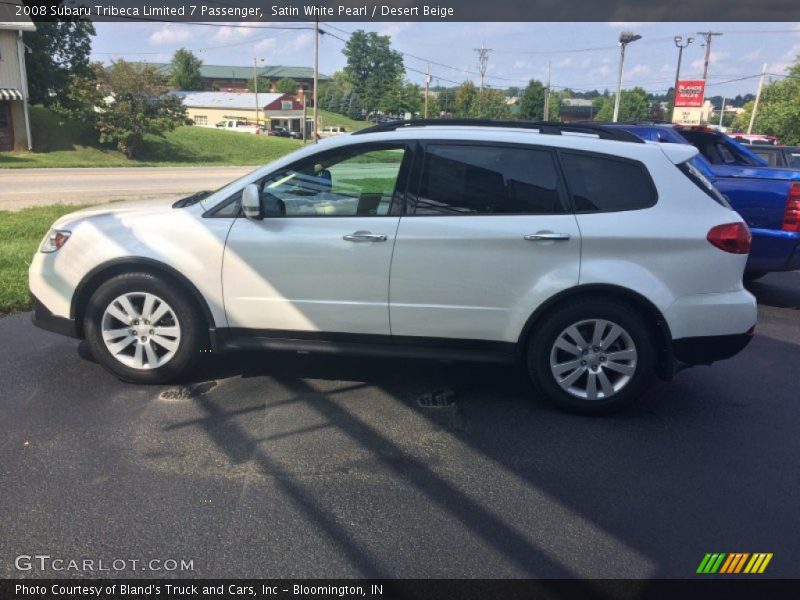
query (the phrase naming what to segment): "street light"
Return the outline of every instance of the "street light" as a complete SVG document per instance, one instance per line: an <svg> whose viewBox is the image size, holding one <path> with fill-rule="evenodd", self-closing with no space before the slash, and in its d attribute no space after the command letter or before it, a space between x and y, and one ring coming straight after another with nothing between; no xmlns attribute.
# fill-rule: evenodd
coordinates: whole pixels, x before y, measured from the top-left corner
<svg viewBox="0 0 800 600"><path fill-rule="evenodd" d="M679 51L676 75L673 96L673 122L676 109L675 105L677 97L678 85L680 74L683 50L694 41L694 37L688 37L682 45L683 40L682 36L675 36L674 39L675 44Z"/></svg>
<svg viewBox="0 0 800 600"><path fill-rule="evenodd" d="M257 62L263 62L266 60L264 58L260 58L254 57L253 60L254 89L255 97L255 104L256 122L257 132L259 129L259 124L260 120L259 116L258 93L258 85L257 66Z"/></svg>
<svg viewBox="0 0 800 600"><path fill-rule="evenodd" d="M613 118L613 122L617 122L618 120L620 104L623 69L625 53L625 49L628 44L641 39L642 36L631 32L622 32L619 37L619 44L621 49L617 87Z"/></svg>

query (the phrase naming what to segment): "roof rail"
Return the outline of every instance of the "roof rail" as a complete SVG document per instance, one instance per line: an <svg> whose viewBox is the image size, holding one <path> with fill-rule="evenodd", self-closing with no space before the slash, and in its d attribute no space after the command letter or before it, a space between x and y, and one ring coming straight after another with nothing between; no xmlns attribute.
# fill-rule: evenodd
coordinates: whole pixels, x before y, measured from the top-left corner
<svg viewBox="0 0 800 600"><path fill-rule="evenodd" d="M675 125L677 124L664 120L646 120L630 120L614 122L612 121L575 121L574 123L579 125L590 124L594 124L604 126L618 127L624 125L638 125L642 126L663 125Z"/></svg>
<svg viewBox="0 0 800 600"><path fill-rule="evenodd" d="M627 131L602 125L587 123L578 124L542 121L488 120L478 119L416 119L414 120L399 120L379 124L356 131L351 135L393 131L403 128L414 127L434 126L439 127L460 126L490 127L538 130L540 134L559 135L563 132L595 135L601 139L621 141L636 143L645 143L639 137Z"/></svg>

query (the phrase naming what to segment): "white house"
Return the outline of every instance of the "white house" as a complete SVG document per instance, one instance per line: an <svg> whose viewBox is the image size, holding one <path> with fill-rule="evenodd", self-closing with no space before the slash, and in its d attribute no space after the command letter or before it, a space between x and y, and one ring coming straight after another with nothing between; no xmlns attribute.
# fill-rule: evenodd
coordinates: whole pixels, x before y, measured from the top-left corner
<svg viewBox="0 0 800 600"><path fill-rule="evenodd" d="M32 149L32 142L28 106L28 89L25 65L23 31L35 31L35 25L28 19L15 22L2 20L15 14L15 6L11 4L0 4L0 151Z"/></svg>

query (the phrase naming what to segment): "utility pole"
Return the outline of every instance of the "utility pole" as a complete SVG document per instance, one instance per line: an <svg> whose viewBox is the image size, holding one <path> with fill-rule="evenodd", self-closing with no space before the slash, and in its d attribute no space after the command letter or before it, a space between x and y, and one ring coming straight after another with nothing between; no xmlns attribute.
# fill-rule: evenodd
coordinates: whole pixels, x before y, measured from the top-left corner
<svg viewBox="0 0 800 600"><path fill-rule="evenodd" d="M625 51L627 44L640 40L642 36L631 32L622 32L619 37L619 44L621 49L618 74L617 89L615 100L613 116L613 122L618 122L621 98L621 89L625 55Z"/></svg>
<svg viewBox="0 0 800 600"><path fill-rule="evenodd" d="M723 126L723 119L725 107L726 99L727 98L723 97L722 102L720 113L719 126L720 130L722 130Z"/></svg>
<svg viewBox="0 0 800 600"><path fill-rule="evenodd" d="M428 104L429 88L431 80L431 75L430 70L431 66L430 63L427 63L427 72L425 80L425 86L424 109L424 118L427 119L428 117Z"/></svg>
<svg viewBox="0 0 800 600"><path fill-rule="evenodd" d="M712 40L713 36L721 36L722 32L707 31L705 32L697 32L697 36L698 35L704 36L705 40L705 49L706 47L704 62L703 79L704 83L706 82L708 69L710 58Z"/></svg>
<svg viewBox="0 0 800 600"><path fill-rule="evenodd" d="M489 53L492 50L484 47L483 42L480 48L473 49L478 53L479 68L480 74L480 91L482 92L484 88L484 84L485 74L487 70L488 65Z"/></svg>
<svg viewBox="0 0 800 600"><path fill-rule="evenodd" d="M318 131L318 73L319 67L318 63L319 53L319 22L318 17L315 17L314 32L314 61L313 84L313 129L312 133L314 142L316 144L319 138Z"/></svg>
<svg viewBox="0 0 800 600"><path fill-rule="evenodd" d="M749 136L752 132L752 131L763 87L767 67L767 63L764 63L762 70L756 95L753 108L751 115L747 132Z"/></svg>
<svg viewBox="0 0 800 600"><path fill-rule="evenodd" d="M548 62L548 74L547 85L545 91L543 121L549 121L550 109L551 78L551 62Z"/></svg>
<svg viewBox="0 0 800 600"><path fill-rule="evenodd" d="M307 122L307 94L303 93L303 111L302 134L302 139L304 146L307 141L307 129L308 131Z"/></svg>
<svg viewBox="0 0 800 600"><path fill-rule="evenodd" d="M253 60L254 89L256 122L257 132L259 128L259 112L258 95L257 64L258 58L254 57Z"/></svg>

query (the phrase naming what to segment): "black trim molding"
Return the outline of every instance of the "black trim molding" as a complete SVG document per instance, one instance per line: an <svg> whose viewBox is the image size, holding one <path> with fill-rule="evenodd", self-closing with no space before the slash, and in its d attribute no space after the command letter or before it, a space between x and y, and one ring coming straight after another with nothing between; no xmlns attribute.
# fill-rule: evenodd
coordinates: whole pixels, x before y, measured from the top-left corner
<svg viewBox="0 0 800 600"><path fill-rule="evenodd" d="M514 343L483 340L461 340L457 339L344 333L338 332L317 332L282 330L262 330L242 328L227 328L213 330L211 345L220 351L233 350L256 350L260 349L299 352L308 352L380 357L402 357L437 360L454 360L518 364L519 357Z"/></svg>

